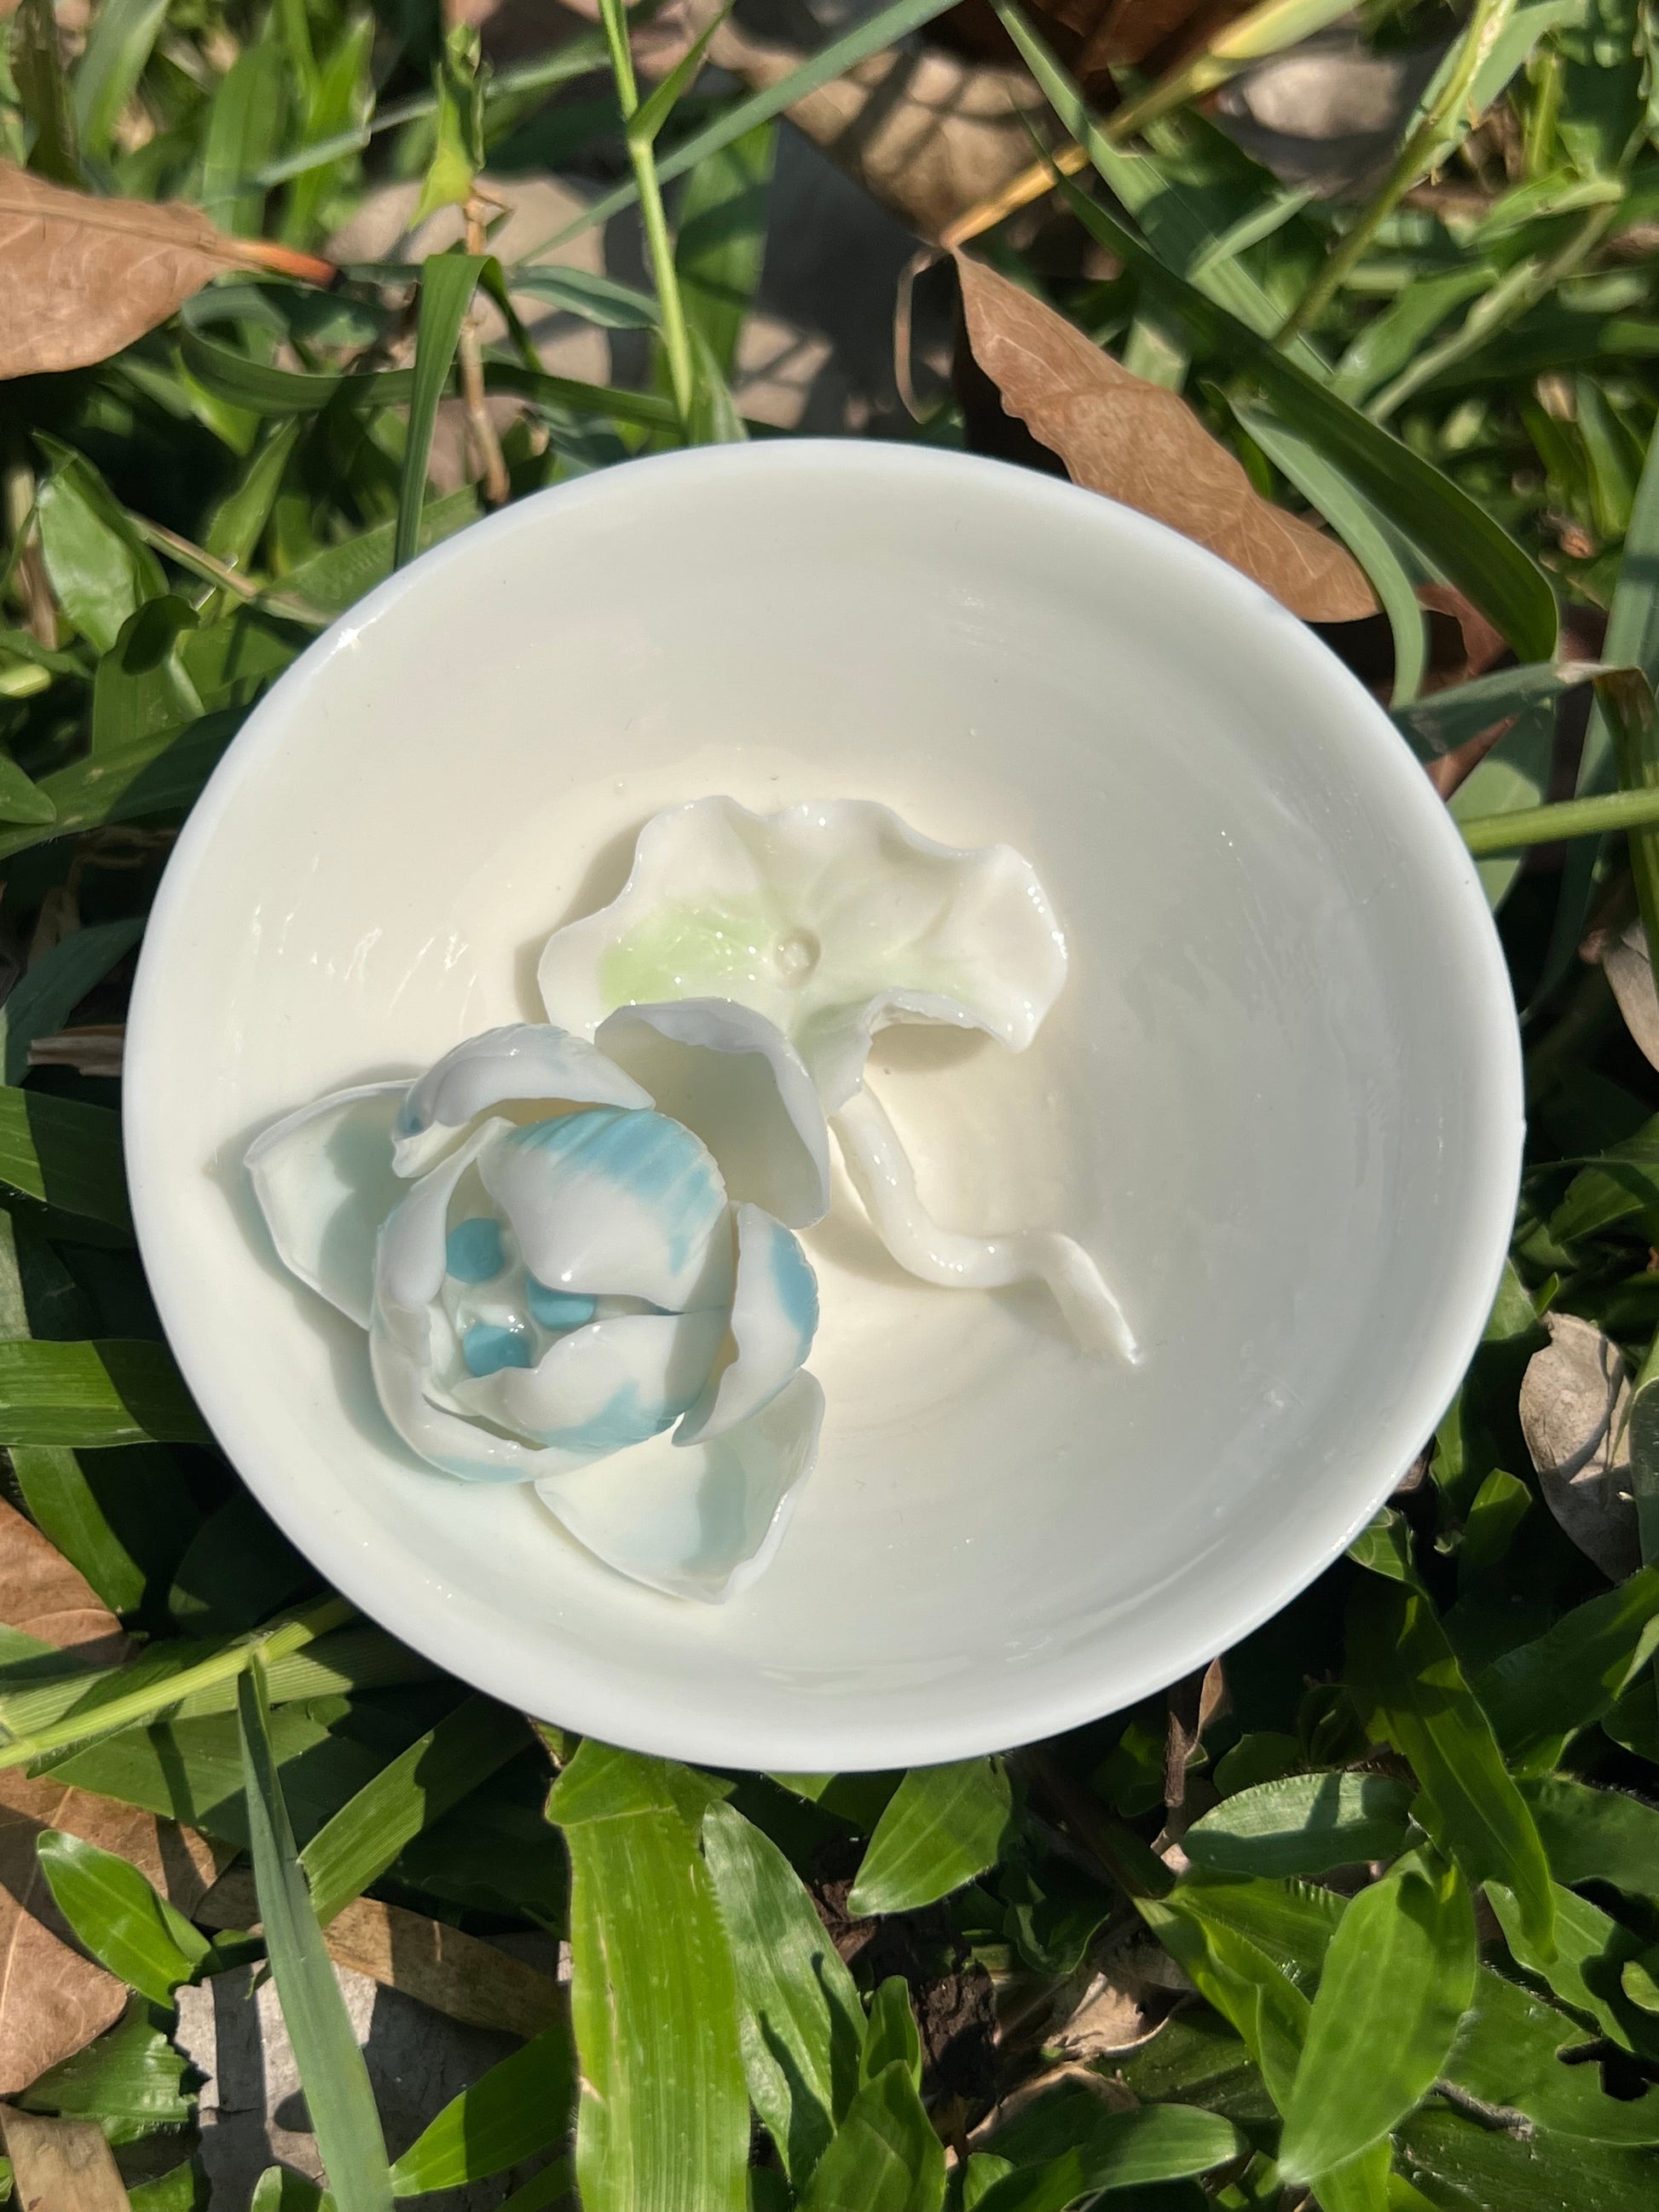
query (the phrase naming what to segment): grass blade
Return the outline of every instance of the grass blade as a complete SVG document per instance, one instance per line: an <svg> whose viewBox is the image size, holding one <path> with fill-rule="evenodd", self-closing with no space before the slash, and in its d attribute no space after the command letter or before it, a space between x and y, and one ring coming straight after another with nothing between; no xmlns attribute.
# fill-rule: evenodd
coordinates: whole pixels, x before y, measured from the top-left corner
<svg viewBox="0 0 1659 2212"><path fill-rule="evenodd" d="M1529 1937L1545 1956L1552 1950L1554 1908L1548 1868L1532 1816L1504 1765L1492 1724L1472 1692L1426 1597L1382 1577L1368 1577L1355 1593L1349 1623L1350 1674L1358 1696L1370 1700L1367 1732L1389 1741L1409 1760L1421 1790L1415 1814L1445 1854L1459 1862L1469 1883L1496 1881L1513 1893Z"/></svg>
<svg viewBox="0 0 1659 2212"><path fill-rule="evenodd" d="M1474 1918L1468 1892L1456 1868L1407 1864L1360 1893L1346 1907L1329 1948L1286 2111L1279 2159L1287 2179L1307 2182L1362 2154L1413 2109L1437 2079L1450 2052L1462 2016L1473 2000L1478 1958Z"/></svg>
<svg viewBox="0 0 1659 2212"><path fill-rule="evenodd" d="M655 167L659 183L669 183L855 65L944 14L954 0L890 0L890 3L832 40L776 82L750 94L690 137ZM521 256L529 263L635 204L639 196L636 183L619 185L589 206L580 217Z"/></svg>
<svg viewBox="0 0 1659 2212"><path fill-rule="evenodd" d="M866 2023L857 1990L801 1881L779 1848L729 1805L717 1804L705 1816L702 1832L704 1856L732 1953L742 2008L742 2046L750 2094L791 2179L799 2188L812 2171L856 2090Z"/></svg>
<svg viewBox="0 0 1659 2212"><path fill-rule="evenodd" d="M112 1340L54 1343L33 1340L0 1342L0 1444L66 1446L70 1449L96 1449L148 1442L206 1443L210 1440L166 1346L149 1340Z"/></svg>
<svg viewBox="0 0 1659 2212"><path fill-rule="evenodd" d="M128 1861L74 1836L47 1829L36 1838L37 1858L58 1908L86 1949L117 1976L157 2004L171 2004L175 1986L191 1978L211 1952L207 1940Z"/></svg>
<svg viewBox="0 0 1659 2212"><path fill-rule="evenodd" d="M338 2212L391 2212L392 2185L369 2080L322 1936L296 1854L270 1744L263 1669L255 1658L239 1680L239 1720L253 1871L270 1966L329 2186Z"/></svg>
<svg viewBox="0 0 1659 2212"><path fill-rule="evenodd" d="M571 1863L572 2016L580 2065L575 2169L585 2212L745 2212L749 2112L740 2045L737 1984L730 1950L675 1778L695 1784L698 1777L586 1739L550 1794L549 1815L563 1831Z"/></svg>
<svg viewBox="0 0 1659 2212"><path fill-rule="evenodd" d="M472 1695L389 1764L310 1840L301 1856L317 1918L325 1926L392 1863L404 1845L525 1747L530 1739L523 1717L490 1699Z"/></svg>
<svg viewBox="0 0 1659 2212"><path fill-rule="evenodd" d="M418 544L430 447L438 404L451 374L462 328L487 256L446 253L429 258L422 266L414 371L394 538L393 568L400 568L415 556Z"/></svg>
<svg viewBox="0 0 1659 2212"><path fill-rule="evenodd" d="M465 2186L522 2163L562 2140L570 2129L574 2093L574 2052L569 2030L562 2023L533 2039L494 2067L445 2106L392 2169L393 2194L403 2198Z"/></svg>

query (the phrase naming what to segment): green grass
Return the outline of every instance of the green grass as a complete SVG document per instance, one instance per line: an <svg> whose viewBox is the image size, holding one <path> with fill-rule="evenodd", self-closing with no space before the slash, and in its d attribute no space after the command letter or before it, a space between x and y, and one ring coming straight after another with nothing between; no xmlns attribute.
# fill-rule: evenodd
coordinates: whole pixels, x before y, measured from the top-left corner
<svg viewBox="0 0 1659 2212"><path fill-rule="evenodd" d="M1170 93L1143 84L1146 135L1124 144L1087 114L1034 16L997 9L1090 162L1037 229L1013 220L974 246L1117 355L1156 361L1268 497L1330 511L1389 607L1364 666L1426 761L1508 723L1457 795L1525 1010L1531 1137L1511 1263L1483 1345L1425 1459L1346 1559L1222 1662L1227 1697L1192 1746L1193 1684L1047 1744L907 1777L714 1776L528 1726L346 1618L198 1436L147 1303L121 1188L109 1079L30 1066L29 1045L66 1021L112 1022L171 836L248 708L319 629L414 551L476 519L479 494L430 495L423 466L434 410L465 371L467 302L514 284L477 250L421 272L350 271L327 294L276 273L229 275L111 359L0 386L0 939L44 949L3 1010L15 1159L0 1179L0 1415L15 1498L145 1644L125 1666L70 1679L16 1623L0 1631L0 1765L37 1759L85 1792L179 1815L252 1856L275 1970L341 2206L485 2180L517 2212L572 2200L595 2212L1036 2212L1101 2200L1139 2211L1646 2212L1659 2180L1659 1084L1580 941L1659 925L1659 191L1650 17L1630 0L1535 0L1480 9L1369 200L1303 201ZM902 0L786 86L757 95L613 85L601 32L489 82L422 4L367 18L333 0L102 0L76 52L23 0L0 80L0 154L92 193L198 201L227 228L315 253L375 181L426 179L431 204L465 201L481 141L607 155L611 214L642 198L653 289L539 279L565 310L648 336L649 374L626 391L546 375L514 326L478 366L523 410L502 442L513 497L647 450L746 434L727 379L763 247L772 118L794 93L939 11ZM569 2027L534 1977L512 1997L525 2046L441 2112L392 2166L324 1964L320 1929L363 1892L459 1928L551 1930L573 1947ZM123 2021L16 2100L29 2112L97 2118L148 2174L169 2130L180 2161L132 2195L143 2212L204 2203L168 1990L258 1950L221 1934L210 1949L131 1869L57 1838L46 1855L81 1942L134 1982ZM1553 1517L1520 1427L1520 1387L1553 1310L1594 1324L1640 1379L1626 1437L1634 1509L1615 1583ZM1477 682L1414 592L1452 584L1507 641ZM1379 46L1459 31L1447 12L1382 1L1364 12ZM828 1934L848 1905L881 1916L881 1934L844 1966ZM915 435L960 445L968 429L947 398ZM317 2197L271 2173L260 2203ZM1091 234L1115 273L1078 277Z"/></svg>

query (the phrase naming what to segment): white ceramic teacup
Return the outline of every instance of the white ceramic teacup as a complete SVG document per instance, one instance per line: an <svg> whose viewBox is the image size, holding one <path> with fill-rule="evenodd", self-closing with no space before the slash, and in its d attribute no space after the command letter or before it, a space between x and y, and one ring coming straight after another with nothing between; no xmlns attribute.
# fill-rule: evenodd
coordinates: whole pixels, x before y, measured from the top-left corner
<svg viewBox="0 0 1659 2212"><path fill-rule="evenodd" d="M1522 1134L1519 1059L1506 975L1474 870L1415 759L1359 684L1301 623L1217 559L1135 513L1042 476L915 447L780 441L681 453L580 479L477 526L393 578L316 643L248 720L186 825L155 905L132 1007L125 1094L129 1158L141 1245L169 1339L208 1420L266 1509L343 1591L409 1644L502 1699L619 1743L715 1763L816 1771L934 1762L1041 1737L1125 1705L1200 1664L1284 1606L1365 1523L1432 1429L1480 1334L1508 1240ZM714 793L764 811L805 799L875 798L948 845L1011 842L1033 861L1067 933L1070 978L1028 1053L957 1031L884 1031L871 1070L944 1223L1068 1229L1106 1262L1147 1353L1138 1369L1081 1354L1042 1291L939 1291L897 1272L845 1186L807 1243L823 1288L814 1367L829 1399L821 1456L773 1565L726 1607L678 1602L625 1582L580 1550L525 1488L463 1486L412 1459L380 1413L360 1333L276 1262L241 1164L255 1133L325 1090L422 1069L458 1040L497 1023L541 1019L535 964L550 931L617 894L640 826L662 807Z"/></svg>

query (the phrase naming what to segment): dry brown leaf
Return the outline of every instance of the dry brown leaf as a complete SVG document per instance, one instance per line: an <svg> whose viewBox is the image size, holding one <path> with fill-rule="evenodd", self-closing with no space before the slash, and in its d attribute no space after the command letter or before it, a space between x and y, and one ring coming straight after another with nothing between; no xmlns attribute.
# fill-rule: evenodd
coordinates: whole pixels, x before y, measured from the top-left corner
<svg viewBox="0 0 1659 2212"><path fill-rule="evenodd" d="M394 1989L459 2021L532 2038L563 2017L564 1999L553 1978L479 1938L404 1909L361 1897L343 1908L323 1929L326 1948L335 1962ZM204 1927L243 1929L257 1927L258 1910L252 1873L239 1866L222 1877L202 1902L195 1916Z"/></svg>
<svg viewBox="0 0 1659 2212"><path fill-rule="evenodd" d="M0 161L0 379L65 370L100 362L155 327L214 277L234 267L261 266L320 284L333 280L333 264L269 242L227 237L198 210L177 201L157 204L83 194L33 174L9 161Z"/></svg>
<svg viewBox="0 0 1659 2212"><path fill-rule="evenodd" d="M1600 951L1600 960L1631 1036L1650 1063L1659 1067L1659 996L1656 993L1644 923L1638 917L1632 921L1621 934L1607 942Z"/></svg>
<svg viewBox="0 0 1659 2212"><path fill-rule="evenodd" d="M1608 1337L1580 1316L1552 1313L1545 1317L1552 1340L1528 1362L1520 1393L1520 1423L1548 1509L1571 1540L1614 1582L1622 1581L1641 1564L1637 1516L1632 1494L1626 1416L1631 1392L1623 1355Z"/></svg>
<svg viewBox="0 0 1659 2212"><path fill-rule="evenodd" d="M104 2131L96 2123L42 2118L0 2106L0 2134L13 2166L16 2212L129 2212L129 2200Z"/></svg>
<svg viewBox="0 0 1659 2212"><path fill-rule="evenodd" d="M117 1663L126 1653L127 1643L117 1620L83 1578L31 1522L0 1498L0 1622L60 1649L71 1650L91 1666Z"/></svg>
<svg viewBox="0 0 1659 2212"><path fill-rule="evenodd" d="M32 1041L29 1050L30 1067L69 1067L83 1075L118 1079L123 1072L125 1026L124 1023L82 1025Z"/></svg>
<svg viewBox="0 0 1659 2212"><path fill-rule="evenodd" d="M35 1840L44 1828L59 1828L128 1859L186 1913L196 1906L220 1863L205 1839L149 1813L12 1769L0 1771L0 2096L22 2090L48 2067L79 2050L118 2018L128 1997L125 1985L71 1948L39 1866ZM94 1664L112 1664L125 1656L128 1641L84 1579L27 1518L0 1500L0 1620Z"/></svg>
<svg viewBox="0 0 1659 2212"><path fill-rule="evenodd" d="M1136 1989L1109 1972L1097 1975L1075 2010L1048 2040L1065 2060L1086 2064L1103 2057L1123 2054L1139 2046L1157 2033L1168 2009L1168 2001L1149 2006L1144 1984Z"/></svg>
<svg viewBox="0 0 1659 2212"><path fill-rule="evenodd" d="M128 2000L126 1985L71 1948L39 1864L35 1841L46 1827L64 1831L128 1860L186 1915L195 1911L222 1857L202 1837L145 1811L12 1769L0 1771L0 2095L14 2094L114 2023Z"/></svg>
<svg viewBox="0 0 1659 2212"><path fill-rule="evenodd" d="M1073 480L1158 520L1228 561L1304 619L1317 622L1353 621L1375 611L1376 599L1361 568L1340 543L1261 497L1235 456L1211 435L1181 396L1134 376L1057 313L988 267L957 253L968 335L974 356L1001 392L1004 407L1062 459Z"/></svg>

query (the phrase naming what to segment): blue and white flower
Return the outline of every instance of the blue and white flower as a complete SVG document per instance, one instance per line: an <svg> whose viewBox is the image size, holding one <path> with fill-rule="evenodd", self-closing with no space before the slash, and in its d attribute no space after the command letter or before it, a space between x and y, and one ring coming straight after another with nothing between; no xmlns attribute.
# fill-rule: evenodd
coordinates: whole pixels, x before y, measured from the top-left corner
<svg viewBox="0 0 1659 2212"><path fill-rule="evenodd" d="M459 1045L419 1079L351 1089L313 1103L260 1136L246 1163L279 1255L293 1273L365 1329L380 1404L402 1439L427 1462L465 1480L527 1482L580 1543L626 1576L672 1594L720 1601L747 1584L769 1561L817 1451L823 1394L804 1366L817 1324L817 1285L794 1231L823 1216L830 1187L825 1121L799 1058L771 1022L737 1005L685 1001L621 1010L590 1041L548 1024L501 1028Z"/></svg>

